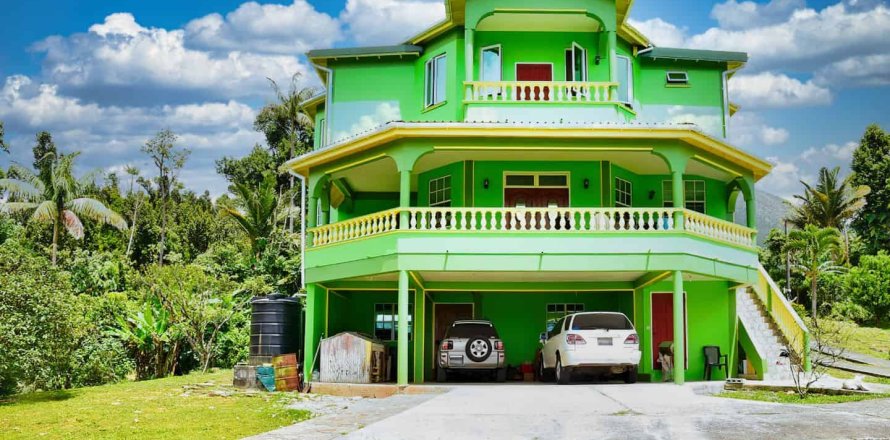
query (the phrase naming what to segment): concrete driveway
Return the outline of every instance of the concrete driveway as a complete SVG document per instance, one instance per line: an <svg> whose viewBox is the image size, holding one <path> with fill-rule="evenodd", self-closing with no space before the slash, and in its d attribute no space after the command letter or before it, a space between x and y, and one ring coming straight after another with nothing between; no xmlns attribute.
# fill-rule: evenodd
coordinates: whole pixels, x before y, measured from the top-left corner
<svg viewBox="0 0 890 440"><path fill-rule="evenodd" d="M348 435L349 439L694 439L798 439L890 438L890 400L816 406L786 405L742 401L694 394L693 386L678 387L670 384L609 385L475 385L455 386L453 390Z"/></svg>
<svg viewBox="0 0 890 440"><path fill-rule="evenodd" d="M890 438L890 399L831 405L788 405L743 401L695 394L702 384L691 384L681 387L670 384L610 384L598 385L580 384L565 386L546 384L466 384L454 386L444 394L418 396L396 396L386 399L366 399L356 411L347 408L340 414L322 417L258 437L266 439L320 438L377 439L736 439L805 439ZM326 427L326 435L319 435L318 424Z"/></svg>

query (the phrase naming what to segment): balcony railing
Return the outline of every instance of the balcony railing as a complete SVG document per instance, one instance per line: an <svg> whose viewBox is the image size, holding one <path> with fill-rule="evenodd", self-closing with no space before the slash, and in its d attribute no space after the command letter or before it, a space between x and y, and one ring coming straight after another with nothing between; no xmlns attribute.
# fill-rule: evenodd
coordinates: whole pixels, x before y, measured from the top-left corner
<svg viewBox="0 0 890 440"><path fill-rule="evenodd" d="M614 99L618 84L609 82L523 81L472 81L465 83L465 103L497 102L510 103L532 103L543 102L566 103L604 103L615 102Z"/></svg>
<svg viewBox="0 0 890 440"><path fill-rule="evenodd" d="M675 230L674 216L677 211L682 212L684 217L684 229L688 232L731 244L754 247L756 230L685 209L659 208L476 208L469 207L433 208L413 207L404 209L397 208L310 229L313 246L323 246L381 234L397 230L416 231L530 233L553 232L631 232L647 234L655 234ZM406 213L407 223L402 226L400 219L402 213Z"/></svg>

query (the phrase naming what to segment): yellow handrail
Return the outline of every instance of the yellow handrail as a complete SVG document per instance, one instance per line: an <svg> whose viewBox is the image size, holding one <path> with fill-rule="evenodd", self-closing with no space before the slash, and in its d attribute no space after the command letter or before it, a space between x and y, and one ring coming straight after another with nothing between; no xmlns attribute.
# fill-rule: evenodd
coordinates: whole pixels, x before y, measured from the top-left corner
<svg viewBox="0 0 890 440"><path fill-rule="evenodd" d="M810 371L811 367L809 351L810 333L807 327L776 284L771 278L763 266L758 264L759 277L758 282L753 285L756 294L776 324L793 351L802 357L801 363L805 371Z"/></svg>

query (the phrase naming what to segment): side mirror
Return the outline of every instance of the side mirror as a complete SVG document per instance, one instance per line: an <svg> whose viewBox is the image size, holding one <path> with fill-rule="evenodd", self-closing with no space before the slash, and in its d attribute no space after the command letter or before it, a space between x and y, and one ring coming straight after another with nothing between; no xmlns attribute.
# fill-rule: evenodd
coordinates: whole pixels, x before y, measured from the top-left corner
<svg viewBox="0 0 890 440"><path fill-rule="evenodd" d="M546 343L547 339L547 333L545 332L541 332L539 335L539 340L542 344Z"/></svg>

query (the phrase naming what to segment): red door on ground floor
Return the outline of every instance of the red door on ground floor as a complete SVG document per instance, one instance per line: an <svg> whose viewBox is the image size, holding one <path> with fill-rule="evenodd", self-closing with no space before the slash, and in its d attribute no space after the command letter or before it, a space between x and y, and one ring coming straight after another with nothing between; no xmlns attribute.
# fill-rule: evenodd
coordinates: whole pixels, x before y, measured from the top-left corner
<svg viewBox="0 0 890 440"><path fill-rule="evenodd" d="M659 346L662 342L674 340L673 297L673 293L652 293L652 349L653 369L660 370L662 366L658 358L659 350ZM684 334L687 334L686 313L686 306L684 297ZM688 344L683 344L686 351L686 365L688 368ZM684 341L688 341L688 336Z"/></svg>

